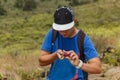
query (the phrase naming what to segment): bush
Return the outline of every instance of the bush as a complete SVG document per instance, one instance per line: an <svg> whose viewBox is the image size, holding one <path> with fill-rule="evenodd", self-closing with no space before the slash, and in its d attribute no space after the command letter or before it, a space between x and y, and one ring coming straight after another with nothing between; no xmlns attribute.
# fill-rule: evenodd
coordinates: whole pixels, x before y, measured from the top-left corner
<svg viewBox="0 0 120 80"><path fill-rule="evenodd" d="M28 11L29 11L37 7L37 2L36 4L35 0L25 0L25 4L24 5L23 10Z"/></svg>
<svg viewBox="0 0 120 80"><path fill-rule="evenodd" d="M114 66L116 66L117 65L116 56L112 54L108 54L104 57L103 62Z"/></svg>
<svg viewBox="0 0 120 80"><path fill-rule="evenodd" d="M23 8L24 4L24 0L16 0L16 1L14 5L16 8Z"/></svg>
<svg viewBox="0 0 120 80"><path fill-rule="evenodd" d="M0 72L0 80L2 80L2 74Z"/></svg>
<svg viewBox="0 0 120 80"><path fill-rule="evenodd" d="M40 70L38 69L30 70L26 71L28 70L22 70L24 69L20 70L19 69L18 73L22 78L22 80L36 80L40 79L41 80L41 78L40 75L41 77Z"/></svg>
<svg viewBox="0 0 120 80"><path fill-rule="evenodd" d="M0 6L0 17L2 15L6 15L7 13L7 12L4 8Z"/></svg>
<svg viewBox="0 0 120 80"><path fill-rule="evenodd" d="M71 0L70 5L74 6L79 5L89 4L88 3L99 1L97 0Z"/></svg>
<svg viewBox="0 0 120 80"><path fill-rule="evenodd" d="M119 52L120 54L120 50L111 49L111 52L108 52L104 53L104 58L102 59L104 63L106 63L114 66L118 66L118 62L119 64L118 59L120 59L119 55L120 56Z"/></svg>
<svg viewBox="0 0 120 80"><path fill-rule="evenodd" d="M37 6L37 4L35 0L17 0L14 5L16 8L19 8L25 11L30 11L36 8Z"/></svg>

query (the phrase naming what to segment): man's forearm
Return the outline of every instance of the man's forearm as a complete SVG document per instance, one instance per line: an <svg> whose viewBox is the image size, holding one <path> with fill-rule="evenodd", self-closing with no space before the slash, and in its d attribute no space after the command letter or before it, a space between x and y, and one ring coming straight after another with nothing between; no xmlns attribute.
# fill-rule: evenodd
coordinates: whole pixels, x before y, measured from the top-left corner
<svg viewBox="0 0 120 80"><path fill-rule="evenodd" d="M88 72L88 73L97 74L101 73L101 64L97 63L91 63L93 64L85 63L84 63L81 68L82 70Z"/></svg>
<svg viewBox="0 0 120 80"><path fill-rule="evenodd" d="M57 58L57 54L56 53L52 53L54 54L42 55L40 56L39 59L40 66L45 66L50 64Z"/></svg>

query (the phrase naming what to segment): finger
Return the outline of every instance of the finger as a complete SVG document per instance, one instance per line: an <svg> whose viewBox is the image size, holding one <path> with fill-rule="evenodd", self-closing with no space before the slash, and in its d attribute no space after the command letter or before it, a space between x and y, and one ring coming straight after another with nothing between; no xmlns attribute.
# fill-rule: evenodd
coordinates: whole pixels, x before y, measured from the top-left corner
<svg viewBox="0 0 120 80"><path fill-rule="evenodd" d="M58 58L63 59L64 59L63 53L59 52L57 52L57 54Z"/></svg>
<svg viewBox="0 0 120 80"><path fill-rule="evenodd" d="M63 51L60 49L58 49L57 52L61 53Z"/></svg>
<svg viewBox="0 0 120 80"><path fill-rule="evenodd" d="M64 58L64 56L60 56L62 57L59 59L63 60Z"/></svg>
<svg viewBox="0 0 120 80"><path fill-rule="evenodd" d="M59 59L60 57L60 55L57 51L57 55Z"/></svg>
<svg viewBox="0 0 120 80"><path fill-rule="evenodd" d="M72 60L76 60L77 58L76 54L75 56L74 54L71 58Z"/></svg>
<svg viewBox="0 0 120 80"><path fill-rule="evenodd" d="M78 59L76 58L78 57L77 54L73 51L69 51L71 61L72 60Z"/></svg>
<svg viewBox="0 0 120 80"><path fill-rule="evenodd" d="M70 53L74 53L74 51L72 50L66 52Z"/></svg>
<svg viewBox="0 0 120 80"><path fill-rule="evenodd" d="M70 61L71 61L71 58L67 56L66 58Z"/></svg>
<svg viewBox="0 0 120 80"><path fill-rule="evenodd" d="M63 52L68 52L65 50L63 50Z"/></svg>
<svg viewBox="0 0 120 80"><path fill-rule="evenodd" d="M67 52L67 53L71 55L71 54L75 54L76 53L72 50Z"/></svg>
<svg viewBox="0 0 120 80"><path fill-rule="evenodd" d="M72 51L70 54L70 57L76 56L75 55Z"/></svg>
<svg viewBox="0 0 120 80"><path fill-rule="evenodd" d="M57 49L57 52L59 55L63 55L63 51L59 49L58 51Z"/></svg>

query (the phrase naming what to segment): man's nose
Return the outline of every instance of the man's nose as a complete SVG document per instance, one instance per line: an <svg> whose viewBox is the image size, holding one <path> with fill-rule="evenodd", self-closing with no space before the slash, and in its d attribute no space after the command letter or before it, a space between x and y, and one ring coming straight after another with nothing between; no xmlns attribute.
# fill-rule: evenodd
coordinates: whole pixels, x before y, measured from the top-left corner
<svg viewBox="0 0 120 80"><path fill-rule="evenodd" d="M61 34L67 34L63 31L60 31Z"/></svg>

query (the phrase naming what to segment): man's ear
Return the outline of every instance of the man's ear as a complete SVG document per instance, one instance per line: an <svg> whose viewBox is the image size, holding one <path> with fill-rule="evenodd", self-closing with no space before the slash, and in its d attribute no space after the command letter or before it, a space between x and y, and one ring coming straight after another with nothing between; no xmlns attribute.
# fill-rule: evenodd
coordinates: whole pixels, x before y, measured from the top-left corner
<svg viewBox="0 0 120 80"><path fill-rule="evenodd" d="M75 17L74 20L75 26L79 26L79 23L77 19Z"/></svg>

